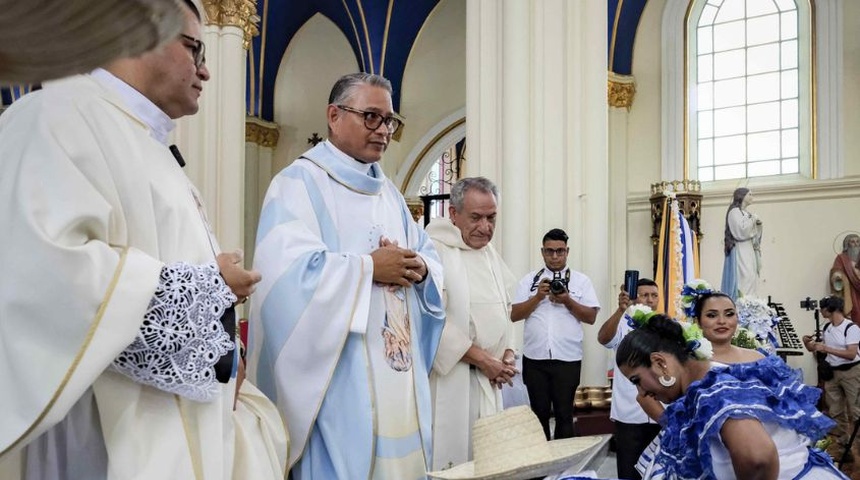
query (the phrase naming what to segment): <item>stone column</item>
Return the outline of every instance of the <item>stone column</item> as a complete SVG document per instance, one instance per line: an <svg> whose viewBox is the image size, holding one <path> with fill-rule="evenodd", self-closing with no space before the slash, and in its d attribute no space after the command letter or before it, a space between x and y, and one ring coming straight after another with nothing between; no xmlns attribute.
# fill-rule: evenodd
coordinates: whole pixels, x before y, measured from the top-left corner
<svg viewBox="0 0 860 480"><path fill-rule="evenodd" d="M575 2L560 0L470 0L467 7L467 135L471 151L468 176L483 175L499 182L502 200L495 242L517 277L543 265L539 250L544 232L557 226L566 230L571 238L570 266L587 274L593 281L603 307L598 324L611 308L609 290L609 168L607 148L606 51L593 45L606 45L606 22L594 21L606 16L605 4L598 2ZM585 326L583 383L605 384L605 350L595 342L598 326Z"/></svg>
<svg viewBox="0 0 860 480"><path fill-rule="evenodd" d="M279 136L279 130L277 124L254 117L247 117L245 125L245 177L244 240L247 268L251 267L256 240L256 232L259 219L261 206L272 177L277 172L272 172L272 161Z"/></svg>
<svg viewBox="0 0 860 480"><path fill-rule="evenodd" d="M627 178L626 167L629 159L628 144L628 131L629 113L635 94L635 83L633 77L609 72L607 83L607 99L609 107L608 121L609 129L612 133L608 142L610 190L609 211L611 239L609 268L610 276L610 304L604 306L606 312L615 309L615 300L611 292L616 292L623 283L621 272L629 267L627 263L628 254L627 247L628 214L627 201ZM640 272L642 277L650 277L652 272Z"/></svg>
<svg viewBox="0 0 860 480"><path fill-rule="evenodd" d="M208 212L210 222L223 250L246 248L244 234L245 140L245 84L246 52L251 36L257 34L256 2L252 0L204 0L206 24L203 30L203 40L206 45L206 63L212 78L204 84L198 115L180 119L174 139L187 162L186 171L200 191Z"/></svg>

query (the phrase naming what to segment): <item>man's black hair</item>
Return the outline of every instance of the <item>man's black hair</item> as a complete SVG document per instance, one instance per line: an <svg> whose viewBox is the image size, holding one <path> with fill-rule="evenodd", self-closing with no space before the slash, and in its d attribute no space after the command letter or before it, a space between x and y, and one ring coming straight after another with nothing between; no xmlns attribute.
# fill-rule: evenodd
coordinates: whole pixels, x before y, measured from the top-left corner
<svg viewBox="0 0 860 480"><path fill-rule="evenodd" d="M646 278L639 278L637 282L637 289L638 287L647 286L651 286L659 288L658 284L653 280Z"/></svg>
<svg viewBox="0 0 860 480"><path fill-rule="evenodd" d="M833 296L823 297L819 302L819 306L822 310L826 309L828 312L832 313L838 311L844 314L844 299L839 297Z"/></svg>
<svg viewBox="0 0 860 480"><path fill-rule="evenodd" d="M542 243L546 243L546 242L551 240L562 241L567 244L569 238L567 234L563 230L558 228L554 228L549 231L545 234L543 238Z"/></svg>

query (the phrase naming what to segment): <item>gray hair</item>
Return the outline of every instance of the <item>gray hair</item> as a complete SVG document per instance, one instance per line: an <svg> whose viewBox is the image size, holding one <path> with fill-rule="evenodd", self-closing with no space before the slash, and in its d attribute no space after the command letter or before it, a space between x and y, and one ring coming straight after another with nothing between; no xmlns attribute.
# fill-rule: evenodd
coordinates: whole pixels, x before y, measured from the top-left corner
<svg viewBox="0 0 860 480"><path fill-rule="evenodd" d="M454 207L455 211L459 212L463 211L465 194L472 189L476 189L482 192L494 194L493 195L498 203L499 198L498 195L498 189L494 183L485 177L467 177L459 180L455 183L450 192L450 204Z"/></svg>
<svg viewBox="0 0 860 480"><path fill-rule="evenodd" d="M849 248L849 243L851 240L856 238L860 238L860 235L854 234L853 233L846 235L843 239L843 252L847 252L850 247ZM2 113L2 110L0 110L0 113Z"/></svg>
<svg viewBox="0 0 860 480"><path fill-rule="evenodd" d="M336 81L330 93L329 100L329 104L337 105L342 104L348 100L353 93L354 89L362 85L368 85L383 88L391 95L393 95L393 89L389 80L381 76L362 72L357 73L348 74L341 77Z"/></svg>

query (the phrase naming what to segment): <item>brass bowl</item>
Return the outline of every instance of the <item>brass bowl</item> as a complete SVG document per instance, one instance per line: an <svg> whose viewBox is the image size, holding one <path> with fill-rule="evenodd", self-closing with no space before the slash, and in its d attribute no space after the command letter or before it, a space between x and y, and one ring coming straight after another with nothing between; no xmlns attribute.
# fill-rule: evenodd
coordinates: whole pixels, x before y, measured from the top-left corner
<svg viewBox="0 0 860 480"><path fill-rule="evenodd" d="M587 409L591 407L591 402L588 400L576 400L574 403L575 408L580 409Z"/></svg>
<svg viewBox="0 0 860 480"><path fill-rule="evenodd" d="M591 401L591 407L593 408L602 409L606 409L611 407L611 401L609 400L600 400L598 401Z"/></svg>

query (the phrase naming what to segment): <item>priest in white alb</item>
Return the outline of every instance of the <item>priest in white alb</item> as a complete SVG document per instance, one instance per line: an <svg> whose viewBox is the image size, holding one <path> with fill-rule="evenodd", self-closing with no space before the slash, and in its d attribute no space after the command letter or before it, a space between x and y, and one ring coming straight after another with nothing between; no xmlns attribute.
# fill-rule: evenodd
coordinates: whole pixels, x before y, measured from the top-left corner
<svg viewBox="0 0 860 480"><path fill-rule="evenodd" d="M503 410L501 388L505 383L510 385L516 373L512 322L510 316L512 293L517 281L491 243L495 227L498 194L496 186L485 177L463 178L452 187L448 218L435 218L426 229L437 249L444 269L444 300L447 319L431 376L434 407L434 454L433 469L438 470L471 460L471 430L475 420Z"/></svg>
<svg viewBox="0 0 860 480"><path fill-rule="evenodd" d="M445 319L441 306L441 268L431 241L413 220L401 194L385 176L378 162L401 121L393 111L390 81L376 75L361 73L342 76L332 88L326 113L330 138L309 150L274 178L265 197L259 223L254 266L264 275L252 305L249 347L249 374L280 409L288 424L291 437L290 467L292 479L423 479L431 458L431 408L428 376Z"/></svg>
<svg viewBox="0 0 860 480"><path fill-rule="evenodd" d="M287 447L284 426L273 404L247 381L236 391L241 361L235 339L235 303L249 296L260 274L242 269L240 253L222 254L209 228L199 196L166 143L175 118L196 113L203 82L209 79L201 40L200 10L189 0L183 2L183 33L152 52L116 61L90 74L51 83L17 101L0 118L0 223L4 229L0 285L0 401L0 478L53 480L162 479L228 480L234 478L279 479L284 475Z"/></svg>

